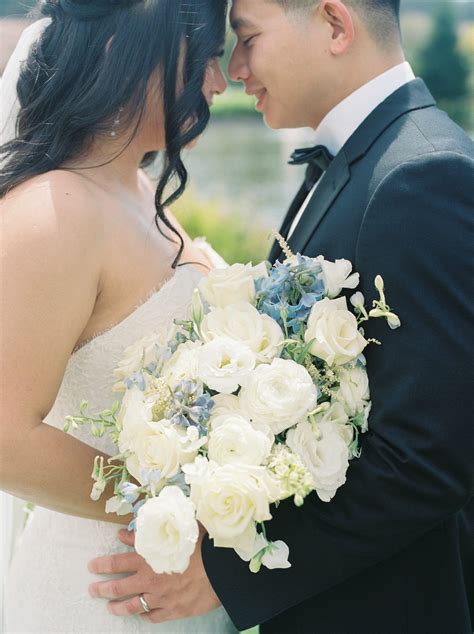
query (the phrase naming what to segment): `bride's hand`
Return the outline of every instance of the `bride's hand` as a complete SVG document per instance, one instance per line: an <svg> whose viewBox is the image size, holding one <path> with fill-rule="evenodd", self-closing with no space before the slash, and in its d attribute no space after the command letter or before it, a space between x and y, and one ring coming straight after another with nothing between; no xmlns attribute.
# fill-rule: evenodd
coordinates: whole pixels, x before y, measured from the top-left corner
<svg viewBox="0 0 474 634"><path fill-rule="evenodd" d="M93 583L89 587L90 596L109 600L108 608L111 613L117 616L130 616L139 614L150 623L157 623L202 615L220 606L220 602L207 577L201 558L201 545L203 534L202 532L187 570L183 574L157 575L139 554L132 552L100 557L91 561L88 566L90 571L96 574L129 574L125 578ZM122 529L118 535L123 544L134 546L134 534ZM150 609L149 613L145 612L140 596L141 595Z"/></svg>

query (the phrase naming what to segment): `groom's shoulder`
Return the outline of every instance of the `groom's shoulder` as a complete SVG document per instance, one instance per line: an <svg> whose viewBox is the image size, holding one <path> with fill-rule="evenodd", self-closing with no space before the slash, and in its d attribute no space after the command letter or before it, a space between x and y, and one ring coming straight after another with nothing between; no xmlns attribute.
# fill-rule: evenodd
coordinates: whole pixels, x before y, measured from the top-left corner
<svg viewBox="0 0 474 634"><path fill-rule="evenodd" d="M359 175L362 179L367 178L370 184L367 192L369 199L383 182L397 182L401 184L404 179L416 180L419 184L428 183L435 178L439 178L439 174L448 171L452 180L456 181L472 177L474 166L474 144L467 134L442 111L435 107L430 107L408 112L399 117L380 135L361 162Z"/></svg>
<svg viewBox="0 0 474 634"><path fill-rule="evenodd" d="M474 158L474 143L462 128L451 119L446 112L436 107L426 108L427 109L414 110L410 112L404 117L403 121L410 135L404 140L408 145L416 147L417 144L421 142L425 147L427 151L436 152L451 152L466 156L472 159ZM414 133L413 137L410 136Z"/></svg>

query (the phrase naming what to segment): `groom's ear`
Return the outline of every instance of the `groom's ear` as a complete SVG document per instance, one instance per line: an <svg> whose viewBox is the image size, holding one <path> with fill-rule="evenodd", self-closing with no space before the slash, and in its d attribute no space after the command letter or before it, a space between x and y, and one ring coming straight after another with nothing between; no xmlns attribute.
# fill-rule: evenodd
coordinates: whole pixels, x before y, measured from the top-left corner
<svg viewBox="0 0 474 634"><path fill-rule="evenodd" d="M353 15L344 3L340 0L322 0L318 7L319 18L325 21L327 27L329 27L329 44L328 42L329 52L333 55L338 56L347 52L351 47L354 41L355 35L355 28Z"/></svg>

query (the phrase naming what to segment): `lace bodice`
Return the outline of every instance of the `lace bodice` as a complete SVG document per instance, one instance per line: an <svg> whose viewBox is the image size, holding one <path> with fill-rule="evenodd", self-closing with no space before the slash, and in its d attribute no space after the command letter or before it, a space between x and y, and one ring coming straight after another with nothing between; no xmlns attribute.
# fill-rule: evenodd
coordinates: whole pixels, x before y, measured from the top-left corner
<svg viewBox="0 0 474 634"><path fill-rule="evenodd" d="M114 617L107 610L105 601L91 598L86 589L95 578L87 570L87 562L94 557L128 550L117 538L118 525L79 518L37 507L19 542L8 577L5 607L6 615L6 632L65 633L105 633L142 634L146 633L175 634L233 634L237 632L222 607L202 617L153 626L136 617L129 619ZM193 291L203 274L196 268L189 265L178 268L173 277L122 321L85 344L70 357L56 400L46 419L47 424L63 429L66 415L78 414L81 402L85 399L89 402L89 411L96 413L110 407L117 398L112 389L116 380L113 374L126 348L145 335L172 324L174 318L184 318L189 315ZM107 438L94 438L86 426L73 432L78 439L110 455L116 453L116 449ZM23 610L26 596L28 610Z"/></svg>
<svg viewBox="0 0 474 634"><path fill-rule="evenodd" d="M64 425L66 416L78 414L81 402L86 399L89 404L88 412L95 413L110 408L114 401L118 400L118 395L113 393L113 386L116 381L112 372L117 366L125 349L143 336L161 327L171 325L175 318L183 318L189 315L192 293L203 274L192 265L185 265L177 269L175 274L158 290L152 294L127 317L108 330L98 335L86 343L70 357L55 403L45 420L50 425L62 429ZM87 427L69 432L81 441L109 455L115 454L115 448L108 438L96 438L91 435Z"/></svg>

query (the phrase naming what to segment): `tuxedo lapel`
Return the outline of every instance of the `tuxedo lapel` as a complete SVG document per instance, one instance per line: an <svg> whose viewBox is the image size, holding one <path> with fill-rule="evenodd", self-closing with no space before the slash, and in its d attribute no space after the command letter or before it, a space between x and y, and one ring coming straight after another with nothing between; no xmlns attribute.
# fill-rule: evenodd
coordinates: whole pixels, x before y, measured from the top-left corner
<svg viewBox="0 0 474 634"><path fill-rule="evenodd" d="M310 239L340 192L351 178L350 166L365 155L376 140L396 119L410 111L435 106L435 101L422 80L416 79L403 86L392 94L374 110L352 135L334 159L325 173L305 211L289 242L291 249L295 252L303 252ZM299 199L298 195L295 202Z"/></svg>
<svg viewBox="0 0 474 634"><path fill-rule="evenodd" d="M298 192L296 196L293 200L283 222L283 223L279 232L285 239L291 227L292 222L305 200L310 190L307 185L306 181L305 181ZM272 263L278 259L282 252L281 248L278 242L275 241L273 245L268 259Z"/></svg>
<svg viewBox="0 0 474 634"><path fill-rule="evenodd" d="M339 152L332 162L328 169L324 174L315 191L302 217L289 241L289 245L293 252L302 252L317 227L333 202L350 178L350 172L344 152Z"/></svg>

